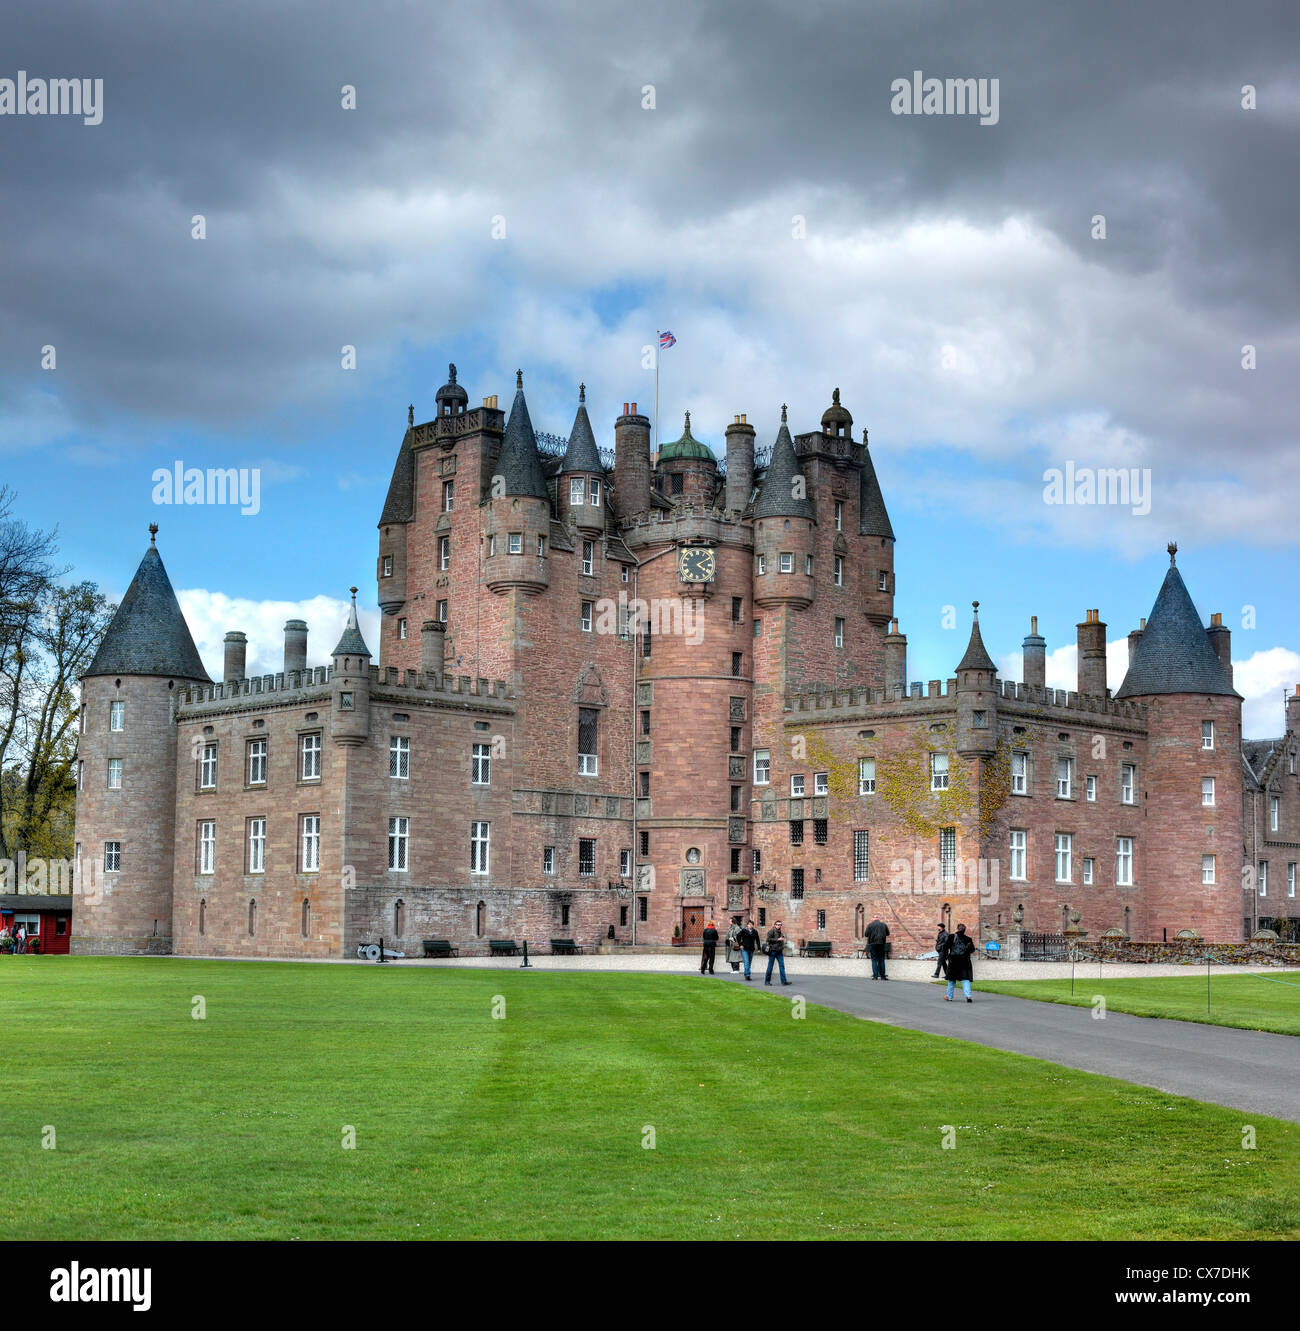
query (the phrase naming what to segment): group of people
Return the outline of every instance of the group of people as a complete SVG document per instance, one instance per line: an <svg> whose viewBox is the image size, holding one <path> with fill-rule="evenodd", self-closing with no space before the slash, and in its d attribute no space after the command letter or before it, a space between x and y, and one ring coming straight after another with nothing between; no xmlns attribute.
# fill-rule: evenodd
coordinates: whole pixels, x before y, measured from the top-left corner
<svg viewBox="0 0 1300 1331"><path fill-rule="evenodd" d="M774 964L779 966L781 984L788 984L784 964L785 938L782 921L778 920L763 940L750 918L742 925L740 915L732 918L725 940L725 958L733 971L738 971L743 963L745 981L750 981L754 952L761 951L768 955L765 983L771 984ZM971 987L973 978L972 959L975 946L962 922L951 934L941 919L936 940L936 966L933 978L939 978L941 970L947 981L946 1001L953 1002L956 984L960 982L967 1002L973 1002ZM886 962L890 929L878 917L866 926L866 945L871 958L873 980L887 981ZM709 919L702 936L701 974L713 974L720 934L714 921Z"/></svg>
<svg viewBox="0 0 1300 1331"><path fill-rule="evenodd" d="M27 953L27 933L25 925L20 924L12 930L7 926L0 928L0 940L13 939L13 951L18 954Z"/></svg>
<svg viewBox="0 0 1300 1331"><path fill-rule="evenodd" d="M784 953L787 942L781 919L777 921L762 939L751 918L742 925L740 916L735 916L725 938L725 958L733 972L738 971L743 963L745 981L750 981L754 952L764 952L768 955L765 983L771 985L774 965L779 968L780 982L784 985L790 984L785 972ZM716 951L720 937L715 921L709 920L702 936L701 974L714 974Z"/></svg>

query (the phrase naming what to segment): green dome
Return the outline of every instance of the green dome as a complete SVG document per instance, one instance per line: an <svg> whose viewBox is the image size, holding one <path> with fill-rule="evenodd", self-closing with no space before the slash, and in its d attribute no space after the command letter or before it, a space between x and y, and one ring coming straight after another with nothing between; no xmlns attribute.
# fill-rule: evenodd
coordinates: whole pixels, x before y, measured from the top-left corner
<svg viewBox="0 0 1300 1331"><path fill-rule="evenodd" d="M683 436L678 440L661 446L659 453L659 462L682 459L699 459L716 463L717 459L711 448L692 437L690 429L690 414L686 412Z"/></svg>

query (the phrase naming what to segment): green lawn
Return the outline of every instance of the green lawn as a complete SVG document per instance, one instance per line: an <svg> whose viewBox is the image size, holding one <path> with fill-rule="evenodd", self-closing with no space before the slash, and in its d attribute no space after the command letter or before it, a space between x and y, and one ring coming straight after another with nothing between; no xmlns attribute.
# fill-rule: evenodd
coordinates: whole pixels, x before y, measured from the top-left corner
<svg viewBox="0 0 1300 1331"><path fill-rule="evenodd" d="M0 960L0 1008L6 1016L0 1184L0 1238L857 1238L1300 1238L1300 1126L1224 1109L1014 1055L871 1023L813 1006L797 1021L786 998L692 977L117 959L11 958ZM1243 1123L1256 1129L1257 1150L1241 1149ZM56 1128L57 1150L40 1149L45 1124ZM191 1019L192 996L206 999L206 1020ZM344 1125L356 1128L356 1150L341 1149ZM940 1149L943 1125L955 1129L955 1150ZM492 1019L494 995L506 998L505 1019ZM656 1133L655 1150L642 1149L647 1125Z"/></svg>
<svg viewBox="0 0 1300 1331"><path fill-rule="evenodd" d="M1099 978L1096 962L1078 966L1072 997L1070 980L1023 981L980 983L981 989L1029 999L1091 1007L1096 995L1103 996L1108 1010L1300 1036L1300 973L1213 975L1209 982L1209 1008L1207 1013L1207 981L1205 972L1183 976L1150 978Z"/></svg>

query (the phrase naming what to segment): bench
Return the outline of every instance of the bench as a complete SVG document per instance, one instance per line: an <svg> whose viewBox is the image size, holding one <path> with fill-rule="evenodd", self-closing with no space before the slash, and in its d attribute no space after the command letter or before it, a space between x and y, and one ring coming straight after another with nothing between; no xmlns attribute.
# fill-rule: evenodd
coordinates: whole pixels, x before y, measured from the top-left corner
<svg viewBox="0 0 1300 1331"><path fill-rule="evenodd" d="M448 958L458 956L458 949L447 939L422 939L424 958Z"/></svg>
<svg viewBox="0 0 1300 1331"><path fill-rule="evenodd" d="M810 940L800 949L800 955L808 957L831 957L833 944L829 941L819 940Z"/></svg>
<svg viewBox="0 0 1300 1331"><path fill-rule="evenodd" d="M581 949L573 939L559 939L551 938L550 943L552 955L575 955L580 953Z"/></svg>
<svg viewBox="0 0 1300 1331"><path fill-rule="evenodd" d="M517 956L520 951L519 945L513 940L490 939L489 944L491 956Z"/></svg>

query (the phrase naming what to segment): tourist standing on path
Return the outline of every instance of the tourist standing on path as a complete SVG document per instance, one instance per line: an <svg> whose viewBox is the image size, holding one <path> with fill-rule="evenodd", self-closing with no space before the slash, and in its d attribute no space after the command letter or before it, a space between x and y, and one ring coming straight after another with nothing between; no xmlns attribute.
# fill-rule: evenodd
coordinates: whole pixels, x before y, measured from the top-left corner
<svg viewBox="0 0 1300 1331"><path fill-rule="evenodd" d="M946 958L947 991L945 1001L953 1001L955 983L960 980L967 1003L974 1001L971 996L973 941L967 936L965 923L959 923L955 934L950 936L947 943Z"/></svg>
<svg viewBox="0 0 1300 1331"><path fill-rule="evenodd" d="M715 924L711 919L707 924L702 936L702 943L701 974L714 974L714 967L717 944L719 940L719 935Z"/></svg>
<svg viewBox="0 0 1300 1331"><path fill-rule="evenodd" d="M739 945L743 959L744 967L744 980L751 981L751 967L754 953L759 950L761 941L752 919L748 919L739 934Z"/></svg>
<svg viewBox="0 0 1300 1331"><path fill-rule="evenodd" d="M726 960L734 973L739 969L741 958L741 950L739 939L741 931L741 916L734 916L726 937Z"/></svg>
<svg viewBox="0 0 1300 1331"><path fill-rule="evenodd" d="M774 926L768 933L766 939L766 950L768 954L768 960L765 983L769 985L773 982L771 978L774 963L779 965L782 985L787 985L791 983L786 977L784 962L784 951L786 941L782 926L782 921L777 920Z"/></svg>
<svg viewBox="0 0 1300 1331"><path fill-rule="evenodd" d="M944 963L947 944L950 936L942 919L939 923L935 946L936 950L936 966L932 978L939 978Z"/></svg>
<svg viewBox="0 0 1300 1331"><path fill-rule="evenodd" d="M867 926L866 935L872 962L872 980L887 980L886 967L887 939L890 932L888 926L877 917Z"/></svg>

